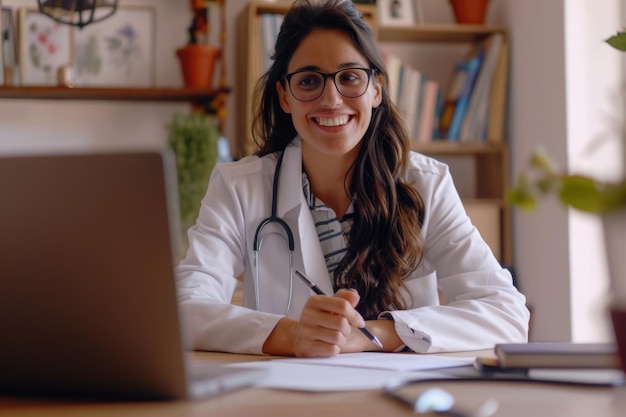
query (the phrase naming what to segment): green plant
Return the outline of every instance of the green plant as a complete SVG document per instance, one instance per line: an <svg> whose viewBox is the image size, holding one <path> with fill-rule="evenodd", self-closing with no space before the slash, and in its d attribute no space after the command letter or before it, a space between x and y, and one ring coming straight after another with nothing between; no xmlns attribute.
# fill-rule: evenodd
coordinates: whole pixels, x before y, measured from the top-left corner
<svg viewBox="0 0 626 417"><path fill-rule="evenodd" d="M205 114L192 113L187 115L176 114L168 126L169 134L168 141L176 156L180 213L182 226L185 231L195 222L199 211L201 200L206 192L209 177L217 159L217 142L219 135L219 130L216 123Z"/></svg>
<svg viewBox="0 0 626 417"><path fill-rule="evenodd" d="M555 193L563 204L582 211L594 213L601 213L626 207L626 179L612 183L600 181L589 176L564 173L560 172L553 160L543 149L538 149L532 155L529 162L529 169L520 173L516 182L508 194L508 200L511 204L527 210L533 210L542 196ZM621 51L626 51L626 32L619 32L606 40L609 45Z"/></svg>

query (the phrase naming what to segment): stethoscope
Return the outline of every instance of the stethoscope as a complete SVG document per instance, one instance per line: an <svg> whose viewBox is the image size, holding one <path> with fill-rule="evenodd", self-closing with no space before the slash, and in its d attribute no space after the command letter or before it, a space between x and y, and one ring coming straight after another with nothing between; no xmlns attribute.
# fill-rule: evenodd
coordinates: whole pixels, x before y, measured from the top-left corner
<svg viewBox="0 0 626 417"><path fill-rule="evenodd" d="M263 229L268 225L272 223L279 225L285 231L284 235L277 232L272 232L284 238L289 250L289 264L290 270L289 289L289 293L286 310L284 314L287 315L291 305L293 289L293 276L294 270L293 266L294 240L293 234L291 229L287 223L276 215L277 208L278 184L280 171L285 150L279 157L276 165L273 182L272 195L271 215L267 218L261 221L255 232L253 241L254 257L254 282L256 309L261 311L259 281L259 267L258 263L261 249L264 237L262 235Z"/></svg>

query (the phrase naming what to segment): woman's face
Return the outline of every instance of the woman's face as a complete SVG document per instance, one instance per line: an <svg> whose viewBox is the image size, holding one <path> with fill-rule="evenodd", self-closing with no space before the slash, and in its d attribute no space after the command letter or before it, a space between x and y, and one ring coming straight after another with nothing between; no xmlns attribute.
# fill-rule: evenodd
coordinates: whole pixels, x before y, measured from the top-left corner
<svg viewBox="0 0 626 417"><path fill-rule="evenodd" d="M311 101L298 101L287 84L284 88L277 82L281 108L291 115L295 128L303 140L303 152L304 156L319 154L338 157L348 155L356 156L359 145L370 123L373 108L380 105L382 97L381 86L377 75L373 75L364 94L354 98L348 98L339 93L331 77L326 78L325 87L320 97ZM288 74L304 69L319 71L325 73L332 73L345 68L369 68L367 60L356 48L348 35L341 31L329 29L316 29L303 39L293 55L288 66Z"/></svg>

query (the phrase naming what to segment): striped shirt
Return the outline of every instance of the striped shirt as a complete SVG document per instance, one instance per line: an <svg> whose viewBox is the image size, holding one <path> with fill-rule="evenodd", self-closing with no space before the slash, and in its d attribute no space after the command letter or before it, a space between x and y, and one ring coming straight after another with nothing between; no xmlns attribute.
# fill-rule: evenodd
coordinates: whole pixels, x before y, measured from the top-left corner
<svg viewBox="0 0 626 417"><path fill-rule="evenodd" d="M324 256L328 271L332 278L334 273L347 250L348 238L351 228L354 215L352 202L345 215L339 220L334 211L326 205L312 193L307 175L303 171L302 178L303 193L310 209Z"/></svg>

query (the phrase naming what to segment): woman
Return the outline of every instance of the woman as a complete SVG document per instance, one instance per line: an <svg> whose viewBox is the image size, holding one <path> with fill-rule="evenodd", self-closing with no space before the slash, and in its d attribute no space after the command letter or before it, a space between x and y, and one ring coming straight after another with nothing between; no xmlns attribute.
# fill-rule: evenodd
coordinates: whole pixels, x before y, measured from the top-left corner
<svg viewBox="0 0 626 417"><path fill-rule="evenodd" d="M524 296L514 288L509 272L501 267L466 215L446 165L410 151L410 141L387 91L386 72L374 35L350 1L328 0L313 5L307 0L297 2L285 16L276 44L273 65L259 82L255 135L261 148L257 155L232 163L218 164L214 170L196 224L188 232L190 246L186 257L177 268L181 307L194 349L304 356L331 356L339 353L380 349L355 328L365 325L382 341L384 351L411 350L421 353L491 348L496 343L526 341L529 315ZM303 270L327 296L316 294L292 272ZM244 307L228 304L243 274Z"/></svg>

